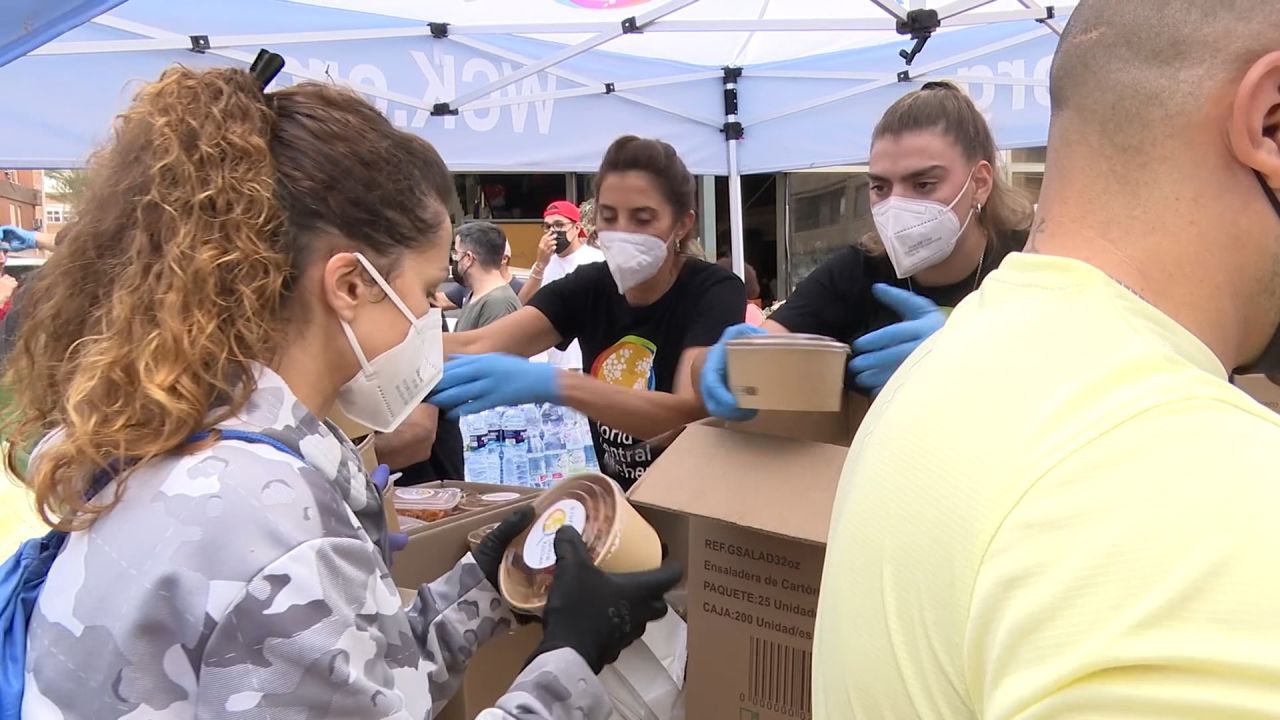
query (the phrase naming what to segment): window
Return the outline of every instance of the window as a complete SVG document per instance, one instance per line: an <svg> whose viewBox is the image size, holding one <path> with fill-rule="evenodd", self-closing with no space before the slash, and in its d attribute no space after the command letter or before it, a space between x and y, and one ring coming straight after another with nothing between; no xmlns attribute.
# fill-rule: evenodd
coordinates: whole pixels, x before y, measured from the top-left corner
<svg viewBox="0 0 1280 720"><path fill-rule="evenodd" d="M788 173L787 183L791 220L786 240L784 277L780 278L781 289L789 291L821 263L873 229L870 209L869 184L865 174L858 172L822 172Z"/></svg>
<svg viewBox="0 0 1280 720"><path fill-rule="evenodd" d="M1016 149L1011 151L1011 162L1016 163L1035 163L1042 164L1046 162L1047 149L1044 147L1032 147L1034 148Z"/></svg>
<svg viewBox="0 0 1280 720"><path fill-rule="evenodd" d="M17 171L13 170L5 170L4 175L5 179L10 182L15 183L17 182Z"/></svg>
<svg viewBox="0 0 1280 720"><path fill-rule="evenodd" d="M1043 181L1043 173L1018 173L1013 176L1013 183L1014 187L1024 192L1031 198L1032 202L1037 202L1040 194Z"/></svg>
<svg viewBox="0 0 1280 720"><path fill-rule="evenodd" d="M552 201L567 199L569 192L568 176L563 174L488 174L484 175L464 175L459 183L464 201L463 209L467 217L473 219L516 220L523 219L540 220L545 209Z"/></svg>
<svg viewBox="0 0 1280 720"><path fill-rule="evenodd" d="M46 208L45 213L45 222L49 224L62 224L64 221L63 209L59 208Z"/></svg>
<svg viewBox="0 0 1280 720"><path fill-rule="evenodd" d="M794 232L803 232L815 230L839 224L844 216L847 206L847 194L844 184L836 188L813 194L796 198L794 209Z"/></svg>

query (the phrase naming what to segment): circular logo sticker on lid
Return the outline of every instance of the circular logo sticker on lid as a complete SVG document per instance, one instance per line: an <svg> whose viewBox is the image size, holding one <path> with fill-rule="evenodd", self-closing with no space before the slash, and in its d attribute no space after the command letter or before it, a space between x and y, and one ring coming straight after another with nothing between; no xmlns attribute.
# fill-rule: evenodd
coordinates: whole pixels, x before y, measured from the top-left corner
<svg viewBox="0 0 1280 720"><path fill-rule="evenodd" d="M554 540L557 530L566 525L574 527L580 534L584 531L586 522L586 510L584 505L576 500L566 499L557 502L547 509L531 528L524 544L523 557L525 564L532 569L539 570L553 566L556 561L554 546Z"/></svg>

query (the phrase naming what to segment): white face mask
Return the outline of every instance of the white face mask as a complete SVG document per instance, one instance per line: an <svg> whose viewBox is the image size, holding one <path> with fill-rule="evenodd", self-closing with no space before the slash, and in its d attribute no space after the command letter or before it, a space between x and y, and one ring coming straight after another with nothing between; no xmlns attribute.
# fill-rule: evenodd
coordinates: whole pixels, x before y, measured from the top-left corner
<svg viewBox="0 0 1280 720"><path fill-rule="evenodd" d="M599 245L620 293L624 293L655 276L665 260L668 252L667 245L661 238L646 234L603 230L598 232Z"/></svg>
<svg viewBox="0 0 1280 720"><path fill-rule="evenodd" d="M362 254L354 254L392 302L410 322L410 327L404 340L371 360L367 359L350 325L345 321L340 321L351 347L360 362L361 370L339 390L336 402L339 409L353 420L379 432L389 432L396 429L441 379L443 366L443 345L441 311L435 307L420 318L415 317L381 275Z"/></svg>
<svg viewBox="0 0 1280 720"><path fill-rule="evenodd" d="M954 250L958 240L973 216L972 208L962 224L953 209L972 181L972 173L957 196L948 206L937 202L893 196L871 208L876 229L899 279L906 278L946 260Z"/></svg>

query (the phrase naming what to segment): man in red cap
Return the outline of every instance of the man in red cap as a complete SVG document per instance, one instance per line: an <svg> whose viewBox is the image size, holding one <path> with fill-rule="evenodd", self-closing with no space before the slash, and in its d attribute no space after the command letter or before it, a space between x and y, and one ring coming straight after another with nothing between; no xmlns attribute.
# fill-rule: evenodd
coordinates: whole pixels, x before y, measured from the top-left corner
<svg viewBox="0 0 1280 720"><path fill-rule="evenodd" d="M586 234L582 228L579 207L566 200L551 202L544 212L543 228L545 233L539 244L537 261L519 295L521 303L527 303L540 288L566 276L581 265L605 261L601 251L585 244ZM548 363L565 370L582 371L582 359L579 344L575 340L564 352L554 348L548 351Z"/></svg>

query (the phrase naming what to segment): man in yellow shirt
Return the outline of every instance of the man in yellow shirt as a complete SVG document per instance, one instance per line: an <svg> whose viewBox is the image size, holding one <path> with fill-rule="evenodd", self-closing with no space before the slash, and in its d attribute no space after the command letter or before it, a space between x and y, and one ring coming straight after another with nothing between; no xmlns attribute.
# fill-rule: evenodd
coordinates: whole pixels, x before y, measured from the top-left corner
<svg viewBox="0 0 1280 720"><path fill-rule="evenodd" d="M1280 1L1085 0L1077 6L1059 46L1050 81L1053 105L1046 176L1029 253L1011 255L899 369L877 400L853 444L832 518L816 635L814 705L818 719L1280 718L1280 419L1228 384L1228 370L1279 357L1271 340L1280 322Z"/></svg>

